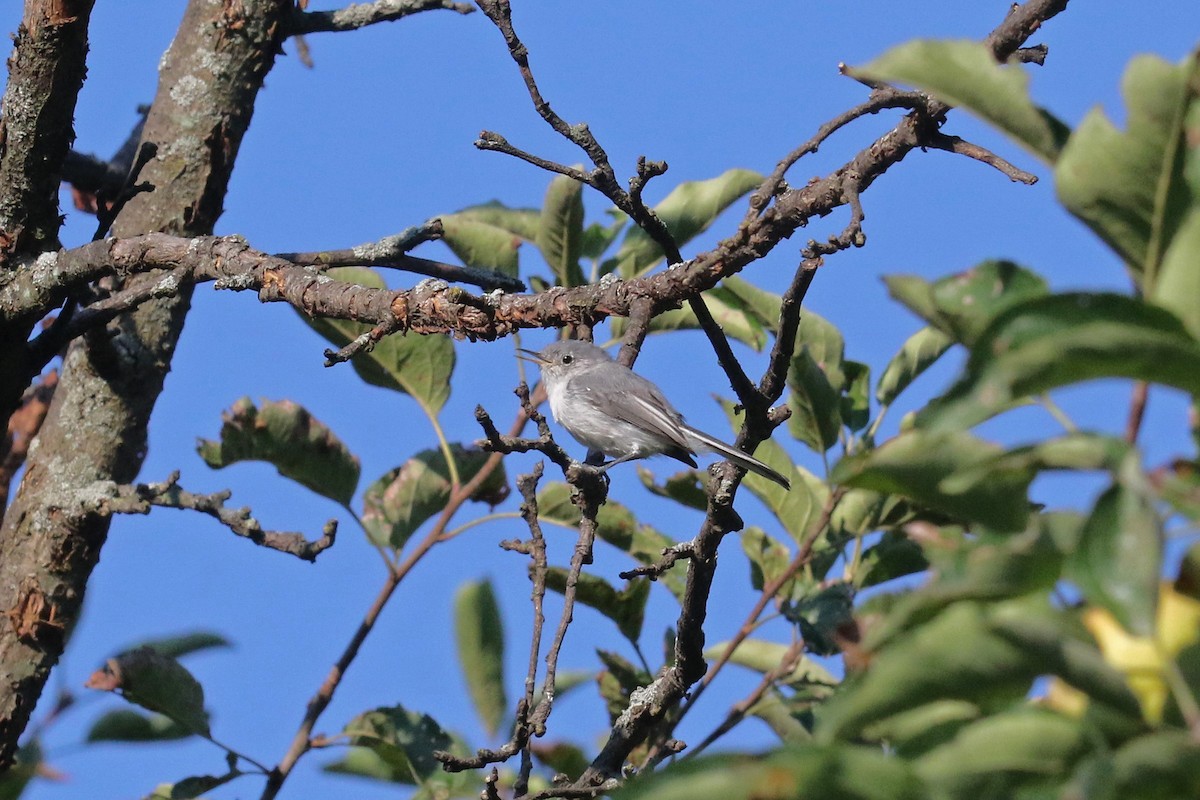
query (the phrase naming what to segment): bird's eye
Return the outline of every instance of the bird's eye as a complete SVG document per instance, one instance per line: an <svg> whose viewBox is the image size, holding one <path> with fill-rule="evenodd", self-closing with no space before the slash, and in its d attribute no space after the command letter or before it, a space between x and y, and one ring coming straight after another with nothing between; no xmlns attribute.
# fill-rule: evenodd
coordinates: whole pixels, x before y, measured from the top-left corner
<svg viewBox="0 0 1200 800"><path fill-rule="evenodd" d="M561 360L564 365L568 365L572 363L574 359L571 354L564 354Z"/></svg>

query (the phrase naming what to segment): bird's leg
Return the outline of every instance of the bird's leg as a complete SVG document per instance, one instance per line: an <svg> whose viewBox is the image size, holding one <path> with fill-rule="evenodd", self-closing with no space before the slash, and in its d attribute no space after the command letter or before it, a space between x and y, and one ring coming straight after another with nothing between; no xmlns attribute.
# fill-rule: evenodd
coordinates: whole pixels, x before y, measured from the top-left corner
<svg viewBox="0 0 1200 800"><path fill-rule="evenodd" d="M608 468L604 464L605 455L602 451L592 448L588 452L585 458L584 463L590 466L597 467L604 469Z"/></svg>
<svg viewBox="0 0 1200 800"><path fill-rule="evenodd" d="M600 468L605 471L614 466L636 458L639 456L631 454L613 460L605 464L601 464Z"/></svg>

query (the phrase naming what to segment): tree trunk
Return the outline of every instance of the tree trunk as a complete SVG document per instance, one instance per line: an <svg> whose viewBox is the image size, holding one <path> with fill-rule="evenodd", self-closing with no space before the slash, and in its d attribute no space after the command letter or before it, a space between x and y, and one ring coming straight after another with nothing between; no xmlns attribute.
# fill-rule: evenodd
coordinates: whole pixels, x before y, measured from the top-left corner
<svg viewBox="0 0 1200 800"><path fill-rule="evenodd" d="M148 421L169 367L190 301L190 290L174 298L154 301L71 345L64 361L61 381L35 446L30 450L25 476L0 530L0 605L8 619L0 627L0 771L11 763L15 746L79 612L86 585L108 531L108 519L89 514L81 505L81 491L95 481L130 482L137 474L146 454ZM119 237L158 230L187 235L210 233L220 214L234 160L251 117L254 101L281 43L283 18L293 6L291 0L191 0L177 35L161 65L158 91L143 133L143 141L157 144L157 155L144 167L139 180L151 182L154 191L134 198L119 216L112 232Z"/></svg>

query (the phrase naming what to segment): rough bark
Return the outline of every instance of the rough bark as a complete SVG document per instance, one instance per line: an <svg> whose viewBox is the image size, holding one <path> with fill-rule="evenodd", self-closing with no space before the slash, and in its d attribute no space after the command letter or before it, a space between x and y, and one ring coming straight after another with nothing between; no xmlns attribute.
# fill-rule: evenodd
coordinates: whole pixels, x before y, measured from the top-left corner
<svg viewBox="0 0 1200 800"><path fill-rule="evenodd" d="M94 0L27 0L14 43L0 121L0 277L10 269L14 258L56 248L60 222L58 202L59 171L74 138L73 118L77 97L86 74L87 29ZM0 418L5 419L15 409L32 376L23 349L33 324L0 325L0 353L6 354L0 373Z"/></svg>
<svg viewBox="0 0 1200 800"><path fill-rule="evenodd" d="M106 536L109 522L77 511L76 492L96 480L130 481L136 476L146 453L148 421L169 367L190 301L190 289L175 298L152 301L100 331L73 343L64 360L60 385L38 439L28 457L26 474L0 531L0 606L7 618L0 622L0 771L10 765L16 744L79 611L86 585ZM154 192L133 198L118 217L112 233L120 237L161 230L188 236L210 232L219 214L239 145L249 123L256 95L279 49L282 20L292 5L291 0L191 0L174 42L160 66L159 88L143 133L143 142L155 142L159 150L139 176L154 185Z"/></svg>

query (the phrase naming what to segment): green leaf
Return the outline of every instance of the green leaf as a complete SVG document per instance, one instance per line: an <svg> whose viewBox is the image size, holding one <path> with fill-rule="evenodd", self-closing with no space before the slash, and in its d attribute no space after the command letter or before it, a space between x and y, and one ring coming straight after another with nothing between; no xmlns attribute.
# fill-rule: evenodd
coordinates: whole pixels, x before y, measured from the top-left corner
<svg viewBox="0 0 1200 800"><path fill-rule="evenodd" d="M935 700L908 710L900 712L867 727L863 738L869 741L886 741L889 748L894 748L896 754L907 759L923 753L940 744L950 740L956 732L969 723L980 718L984 712L976 703L959 700Z"/></svg>
<svg viewBox="0 0 1200 800"><path fill-rule="evenodd" d="M829 496L829 488L814 475L795 463L782 447L770 439L759 445L754 454L756 458L790 479L791 483L790 491L755 473L747 473L742 484L762 501L796 542L802 541L811 526L820 518L822 509ZM736 428L741 423L731 401L719 400L732 426Z"/></svg>
<svg viewBox="0 0 1200 800"><path fill-rule="evenodd" d="M1164 730L1142 735L1124 743L1111 757L1112 774L1111 779L1120 800L1155 800L1159 798L1196 796L1200 790L1200 748L1187 732L1180 730Z"/></svg>
<svg viewBox="0 0 1200 800"><path fill-rule="evenodd" d="M754 638L747 638L741 642L730 656L729 662L752 670L761 674L773 673L783 661L789 648L782 644ZM833 675L815 661L806 657L801 657L790 671L777 677L779 683L795 688L815 684L824 689L827 695L840 683ZM704 652L705 659L714 660L723 655L729 643L723 641L707 647Z"/></svg>
<svg viewBox="0 0 1200 800"><path fill-rule="evenodd" d="M581 747L567 742L559 741L541 744L536 743L531 745L531 751L538 761L547 767L556 775L562 774L567 776L569 780L575 780L590 766L591 758Z"/></svg>
<svg viewBox="0 0 1200 800"><path fill-rule="evenodd" d="M206 631L197 631L175 636L143 641L132 647L126 648L127 652L142 647L150 647L166 657L177 658L206 649L231 647L230 642L221 635Z"/></svg>
<svg viewBox="0 0 1200 800"><path fill-rule="evenodd" d="M19 747L16 752L13 764L0 775L0 800L17 800L22 795L30 781L39 774L39 770L44 766L43 751L37 739L32 739Z"/></svg>
<svg viewBox="0 0 1200 800"><path fill-rule="evenodd" d="M1180 225L1165 254L1151 299L1158 304L1175 312L1188 328L1194 337L1200 337L1200 287L1200 229L1200 202L1190 208L1186 218ZM1191 156L1197 163L1197 177L1192 190L1195 197L1200 198L1200 154ZM1200 118L1200 103L1196 103L1196 115ZM1200 119L1194 127L1200 132Z"/></svg>
<svg viewBox="0 0 1200 800"><path fill-rule="evenodd" d="M854 587L843 581L831 581L810 587L804 595L785 604L783 611L785 618L796 624L809 652L819 656L835 655L841 651L840 639L847 629L853 629L852 614L854 595Z"/></svg>
<svg viewBox="0 0 1200 800"><path fill-rule="evenodd" d="M162 784L149 796L148 800L193 800L201 797L204 793L221 786L239 777L239 773L232 772L221 776L205 775L187 777L173 784Z"/></svg>
<svg viewBox="0 0 1200 800"><path fill-rule="evenodd" d="M1168 311L1122 295L1108 294L1068 293L1032 299L1008 309L995 319L974 345L961 379L939 400L917 415L917 425L934 429L965 428L981 422L1020 399L1062 386L1102 377L1121 377L1169 385L1194 393L1200 392L1200 344L1189 334L1177 318Z"/></svg>
<svg viewBox="0 0 1200 800"><path fill-rule="evenodd" d="M358 374L366 383L410 395L421 405L429 416L436 416L450 395L450 380L455 364L455 353L452 340L444 334L419 335L410 333L389 335L381 340L369 352L361 352L350 361ZM305 322L328 341L340 348L371 329L371 325L345 320L302 317ZM372 270L358 267L329 269L326 274L336 279L373 288L386 288L382 278Z"/></svg>
<svg viewBox="0 0 1200 800"><path fill-rule="evenodd" d="M919 573L929 568L929 563L922 548L904 533L888 530L879 541L864 550L859 566L853 577L855 586L860 589L884 583L891 580Z"/></svg>
<svg viewBox="0 0 1200 800"><path fill-rule="evenodd" d="M451 750L452 737L430 716L407 710L398 705L390 707L380 707L357 716L344 726L343 733L348 736L352 745L369 748L398 775L408 775L411 782L421 784L441 772L441 764L432 756L433 750Z"/></svg>
<svg viewBox="0 0 1200 800"><path fill-rule="evenodd" d="M497 199L486 203L468 207L456 212L452 216L461 219L468 219L486 224L509 232L523 239L530 241L536 240L541 218L541 210L531 208L510 208Z"/></svg>
<svg viewBox="0 0 1200 800"><path fill-rule="evenodd" d="M765 585L781 576L791 559L790 552L786 546L770 536L758 526L747 526L741 533L742 547L750 562L751 570L751 585L754 590L761 591ZM780 594L787 597L792 592L785 586L781 588Z"/></svg>
<svg viewBox="0 0 1200 800"><path fill-rule="evenodd" d="M1200 463L1180 459L1153 471L1149 477L1158 495L1176 511L1194 522L1200 520ZM1196 560L1195 585L1200 590L1200 560Z"/></svg>
<svg viewBox="0 0 1200 800"><path fill-rule="evenodd" d="M670 499L684 506L702 511L707 508L707 496L705 492L706 479L705 474L695 469L687 469L669 476L661 485L656 482L654 473L647 468L639 465L637 471L640 479L645 487L654 495Z"/></svg>
<svg viewBox="0 0 1200 800"><path fill-rule="evenodd" d="M914 762L915 771L935 793L942 792L949 797L969 797L987 793L1000 777L1010 793L1022 785L1066 775L1086 745L1085 732L1080 721L1047 710L1025 707L979 720L963 727L952 740L934 749Z"/></svg>
<svg viewBox="0 0 1200 800"><path fill-rule="evenodd" d="M773 332L778 328L781 296L759 289L736 275L725 278L718 286L703 293L702 297L711 314L726 335L752 347L756 351L762 351L768 341L767 331ZM654 316L649 329L651 333L700 329L700 325L689 305L668 311ZM612 319L614 336L621 336L625 328L625 320Z"/></svg>
<svg viewBox="0 0 1200 800"><path fill-rule="evenodd" d="M1194 336L1200 337L1200 271L1200 259L1200 52L1193 53L1186 109L1182 114L1182 131L1175 141L1182 155L1174 157L1176 162L1182 161L1182 182L1186 184L1190 202L1173 229L1168 227L1174 219L1163 219L1159 238L1150 240L1153 245L1163 250L1153 284L1152 299L1175 312L1188 327ZM1177 193L1171 200L1178 203L1182 193L1173 173L1171 184L1167 191ZM1152 264L1147 264L1147 273L1151 271ZM1180 213L1173 208L1172 213Z"/></svg>
<svg viewBox="0 0 1200 800"><path fill-rule="evenodd" d="M822 745L804 744L788 747L766 756L711 755L681 762L636 780L613 796L618 800L761 800L765 798L826 798L834 800L924 800L928 797L908 764L875 748L840 743Z"/></svg>
<svg viewBox="0 0 1200 800"><path fill-rule="evenodd" d="M916 276L885 276L884 280L892 296L930 324L958 342L973 345L992 320L1003 311L1024 301L1048 295L1048 286L1039 275L1012 262L989 259L964 272L946 277L931 284Z"/></svg>
<svg viewBox="0 0 1200 800"><path fill-rule="evenodd" d="M368 487L363 498L362 523L372 541L379 546L400 551L414 532L427 520L444 509L453 491L449 467L441 448L419 452L399 467L385 474ZM491 454L452 443L451 448L461 483L467 483L483 468ZM509 488L502 462L475 491L469 499L494 505L504 499Z"/></svg>
<svg viewBox="0 0 1200 800"><path fill-rule="evenodd" d="M522 236L502 227L472 216L459 213L440 216L444 230L442 239L452 252L466 265L477 269L490 270L512 277L519 274L519 249L523 241Z"/></svg>
<svg viewBox="0 0 1200 800"><path fill-rule="evenodd" d="M342 759L322 765L322 770L327 773L348 775L386 782L414 785L415 781L407 770L398 770L372 749L365 747L349 747Z"/></svg>
<svg viewBox="0 0 1200 800"><path fill-rule="evenodd" d="M1110 611L1126 630L1140 636L1153 636L1162 565L1163 537L1160 522L1149 497L1138 488L1139 479L1128 474L1137 471L1136 458L1130 458L1131 464L1122 470L1122 478L1101 495L1086 522L1078 549L1069 563L1070 575L1089 601Z"/></svg>
<svg viewBox="0 0 1200 800"><path fill-rule="evenodd" d="M1153 297L1158 297L1154 273L1193 201L1183 181L1183 127L1189 104L1195 104L1195 94L1187 89L1189 76L1196 69L1194 57L1175 67L1156 56L1144 55L1133 58L1121 80L1126 105L1127 131L1119 131L1098 108L1088 114L1068 140L1054 173L1059 200L1125 260L1134 278ZM1181 276L1171 276L1168 283L1178 282Z"/></svg>
<svg viewBox="0 0 1200 800"><path fill-rule="evenodd" d="M587 226L584 231L580 254L582 258L597 259L609 248L630 219L617 208L610 208L605 212L614 220L608 226L601 223L593 223ZM615 258L611 264L615 268Z"/></svg>
<svg viewBox="0 0 1200 800"><path fill-rule="evenodd" d="M988 44L967 40L913 40L893 48L866 65L847 70L852 76L884 82L911 85L951 105L966 109L1005 133L1048 163L1054 163L1069 132L1064 123L1032 103L1028 90L1029 78L1019 63L1004 65L998 64Z"/></svg>
<svg viewBox="0 0 1200 800"><path fill-rule="evenodd" d="M584 231L583 224L584 210L582 198L582 184L570 177L561 175L554 178L547 189L538 229L537 244L559 285L569 287L586 284L579 262L582 252Z"/></svg>
<svg viewBox="0 0 1200 800"><path fill-rule="evenodd" d="M610 500L597 513L597 534L601 540L627 553L641 564L653 564L662 559L663 550L675 544L674 540L650 526L639 524L627 508ZM552 481L537 495L539 518L572 528L578 529L580 513L571 501L572 489L567 484ZM681 561L658 578L676 598L682 598L685 586L686 565Z"/></svg>
<svg viewBox="0 0 1200 800"><path fill-rule="evenodd" d="M653 209L681 248L694 237L708 228L729 205L761 184L765 177L750 170L732 169L713 179L683 183L677 186ZM645 272L664 258L663 250L640 228L635 227L629 230L616 256L622 277L632 277Z"/></svg>
<svg viewBox="0 0 1200 800"><path fill-rule="evenodd" d="M941 488L949 493L964 490L978 483L1000 479L1018 482L1029 482L1041 472L1048 470L1067 470L1078 471L1118 469L1129 453L1131 447L1123 440L1115 437L1087 432L1074 432L1056 438L1044 440L1036 444L1012 449L962 468L942 481Z"/></svg>
<svg viewBox="0 0 1200 800"><path fill-rule="evenodd" d="M844 493L831 514L830 529L845 540L874 531L882 525L885 508L896 501L881 493L860 489L852 489Z"/></svg>
<svg viewBox="0 0 1200 800"><path fill-rule="evenodd" d="M948 489L944 482L948 477L995 456L1001 449L963 431L934 432L914 430L903 433L876 449L844 458L834 468L831 478L835 483L905 496L920 504L945 512L961 519L980 523L999 531L1017 531L1024 528L1029 514L1029 506L1026 495L1029 480L1024 476L979 480L966 485L957 484Z"/></svg>
<svg viewBox="0 0 1200 800"><path fill-rule="evenodd" d="M622 714L628 706L631 693L640 688L649 685L653 679L646 671L637 667L617 653L605 650L597 650L597 654L605 668L597 677L600 694L605 701L610 718L614 720Z"/></svg>
<svg viewBox="0 0 1200 800"><path fill-rule="evenodd" d="M1061 579L1065 551L1073 550L1083 523L1081 515L1064 512L1049 512L1032 517L1030 528L1016 535L966 534L961 527L924 525L922 533L923 553L930 562L934 580L920 590L902 595L891 605L887 616L870 627L863 641L866 648L876 648L906 634L909 629L954 603L966 600L996 600L1049 592Z"/></svg>
<svg viewBox="0 0 1200 800"><path fill-rule="evenodd" d="M247 397L242 397L223 415L219 441L200 439L197 448L199 455L211 468L218 469L242 461L264 461L276 467L280 474L344 506L348 504L356 489L361 469L359 460L329 428L311 416L307 410L291 401L272 402L264 400L259 408Z"/></svg>
<svg viewBox="0 0 1200 800"><path fill-rule="evenodd" d="M484 580L464 583L455 594L454 609L455 629L459 660L474 707L489 735L494 736L503 722L508 710L504 681L504 638L502 617L491 581Z"/></svg>
<svg viewBox="0 0 1200 800"><path fill-rule="evenodd" d="M576 601L596 610L609 619L616 623L621 634L632 643L636 644L639 640L643 624L646 604L649 597L650 580L627 581L625 588L619 591L601 577L585 573L579 573L576 587ZM550 567L546 574L546 588L561 594L565 591L568 574L566 568Z"/></svg>
<svg viewBox="0 0 1200 800"><path fill-rule="evenodd" d="M908 338L886 367L878 382L875 395L877 400L881 405L888 406L914 380L934 363L954 344L954 340L947 334L935 327L927 326L918 331Z"/></svg>
<svg viewBox="0 0 1200 800"><path fill-rule="evenodd" d="M1014 700L1024 695L1033 679L1047 669L1034 655L995 630L992 622L998 607L974 602L957 602L928 621L892 641L872 658L868 671L857 675L821 709L817 731L819 738L855 737L868 725L930 702L947 699L975 701L986 698L1010 697Z"/></svg>
<svg viewBox="0 0 1200 800"><path fill-rule="evenodd" d="M852 431L860 431L867 425L870 419L870 366L856 361L844 361L846 380L843 395L840 400L842 421Z"/></svg>
<svg viewBox="0 0 1200 800"><path fill-rule="evenodd" d="M745 713L761 720L786 744L797 744L812 741L811 731L812 719L811 708L813 704L809 702L796 702L795 696L786 697L777 689L772 687L755 703Z"/></svg>
<svg viewBox="0 0 1200 800"><path fill-rule="evenodd" d="M762 326L775 333L778 329L781 312L782 299L780 295L764 290L737 275L724 277L720 285L729 293L740 300L743 308L757 319Z"/></svg>
<svg viewBox="0 0 1200 800"><path fill-rule="evenodd" d="M768 341L764 328L756 313L751 313L744 300L721 285L701 294L710 313L726 335L747 345L760 352ZM682 330L698 330L701 326L689 305L681 308L666 311L655 316L650 322L649 333L658 333ZM627 324L623 318L612 319L613 336L621 337Z"/></svg>
<svg viewBox="0 0 1200 800"><path fill-rule="evenodd" d="M129 742L168 741L181 739L193 735L193 731L189 730L168 717L160 714L145 715L131 709L114 709L100 716L90 727L84 740L88 742L102 742L106 741Z"/></svg>
<svg viewBox="0 0 1200 800"><path fill-rule="evenodd" d="M837 443L841 429L842 419L840 394L831 384L826 374L811 356L807 348L802 348L792 360L788 374L788 384L790 391L788 403L792 412L788 422L788 429L794 437L818 453L823 453Z"/></svg>
<svg viewBox="0 0 1200 800"><path fill-rule="evenodd" d="M830 384L836 392L841 392L846 384L846 375L844 361L845 344L843 336L836 326L816 313L807 309L803 311L797 332L797 347L801 350L807 352L811 358L826 375Z"/></svg>
<svg viewBox="0 0 1200 800"><path fill-rule="evenodd" d="M123 698L144 708L164 715L189 731L207 736L210 732L204 705L204 690L190 672L175 660L148 647L142 647L108 659L105 666L91 676L86 685L91 688L107 691L119 691Z"/></svg>

